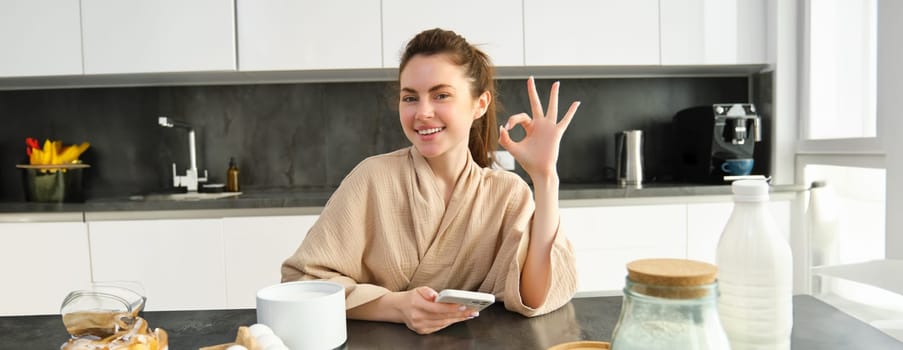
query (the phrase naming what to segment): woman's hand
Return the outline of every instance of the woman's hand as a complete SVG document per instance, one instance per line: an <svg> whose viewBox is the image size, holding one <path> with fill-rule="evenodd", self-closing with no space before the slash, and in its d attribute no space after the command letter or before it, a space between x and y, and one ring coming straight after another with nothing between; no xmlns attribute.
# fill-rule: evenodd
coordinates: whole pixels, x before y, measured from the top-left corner
<svg viewBox="0 0 903 350"><path fill-rule="evenodd" d="M510 117L505 125L501 126L500 131L499 144L513 155L521 166L535 182L557 176L556 166L558 157L560 140L581 102L573 102L559 123L557 119L558 111L558 95L560 82L554 82L550 92L548 110L544 114L541 102L538 95L533 77L527 79L527 86L533 117L523 113L517 114ZM510 138L508 131L517 125L521 125L524 129L526 134L523 140L515 142Z"/></svg>
<svg viewBox="0 0 903 350"><path fill-rule="evenodd" d="M430 334L442 329L454 323L470 319L477 316L479 314L458 304L438 303L434 301L438 295L434 290L429 287L423 286L409 291L398 293L396 301L396 305L401 312L404 322L408 328L419 334Z"/></svg>

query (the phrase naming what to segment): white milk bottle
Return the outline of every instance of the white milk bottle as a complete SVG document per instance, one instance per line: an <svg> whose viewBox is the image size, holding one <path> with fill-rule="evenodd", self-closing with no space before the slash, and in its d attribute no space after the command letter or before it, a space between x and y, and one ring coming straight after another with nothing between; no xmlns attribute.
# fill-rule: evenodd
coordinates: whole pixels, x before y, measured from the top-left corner
<svg viewBox="0 0 903 350"><path fill-rule="evenodd" d="M733 350L756 349L790 349L792 322L792 260L790 246L771 216L768 207L768 184L762 180L741 180L733 183L734 208L719 241L716 259L719 271L718 282L721 294L718 303L719 316Z"/></svg>

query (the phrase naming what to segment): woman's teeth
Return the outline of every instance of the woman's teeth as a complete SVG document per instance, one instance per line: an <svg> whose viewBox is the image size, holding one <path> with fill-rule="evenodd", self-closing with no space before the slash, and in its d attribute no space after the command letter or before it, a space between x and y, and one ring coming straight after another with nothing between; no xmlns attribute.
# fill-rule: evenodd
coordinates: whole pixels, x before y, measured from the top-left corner
<svg viewBox="0 0 903 350"><path fill-rule="evenodd" d="M427 129L417 130L417 133L421 135L428 135L436 133L441 131L445 128L443 127L436 127L438 128L433 128Z"/></svg>

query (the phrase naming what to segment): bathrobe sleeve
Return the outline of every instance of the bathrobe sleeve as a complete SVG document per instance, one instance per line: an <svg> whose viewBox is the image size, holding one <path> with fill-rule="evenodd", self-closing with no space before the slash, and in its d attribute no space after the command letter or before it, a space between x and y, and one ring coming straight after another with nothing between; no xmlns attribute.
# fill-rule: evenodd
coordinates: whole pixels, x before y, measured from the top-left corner
<svg viewBox="0 0 903 350"><path fill-rule="evenodd" d="M324 280L336 282L344 286L346 293L346 308L350 309L372 301L390 292L391 282L381 281L362 261L365 250L371 245L370 228L374 210L372 200L374 196L372 191L377 190L372 182L368 162L361 162L344 180L330 198L318 219L294 254L284 261L281 269L283 282L302 280ZM375 283L358 283L358 281L372 281ZM394 286L395 291L400 287Z"/></svg>
<svg viewBox="0 0 903 350"><path fill-rule="evenodd" d="M530 233L535 205L532 199L532 192L526 184L521 182L513 192L516 193L509 201L502 225L502 242L497 256L487 280L493 284L492 293L503 299L506 309L516 312L528 317L540 315L553 311L568 303L575 293L577 280L574 249L560 228L556 231L551 252L550 284L544 303L535 309L524 305L520 292L521 275L530 241Z"/></svg>

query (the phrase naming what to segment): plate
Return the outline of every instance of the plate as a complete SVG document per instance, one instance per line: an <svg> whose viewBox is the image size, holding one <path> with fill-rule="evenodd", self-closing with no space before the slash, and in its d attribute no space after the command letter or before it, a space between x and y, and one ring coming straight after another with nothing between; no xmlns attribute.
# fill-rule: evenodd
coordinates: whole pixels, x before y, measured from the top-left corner
<svg viewBox="0 0 903 350"><path fill-rule="evenodd" d="M589 350L610 349L610 345L608 342L594 341L575 341L573 342L563 343L551 347L547 350Z"/></svg>

